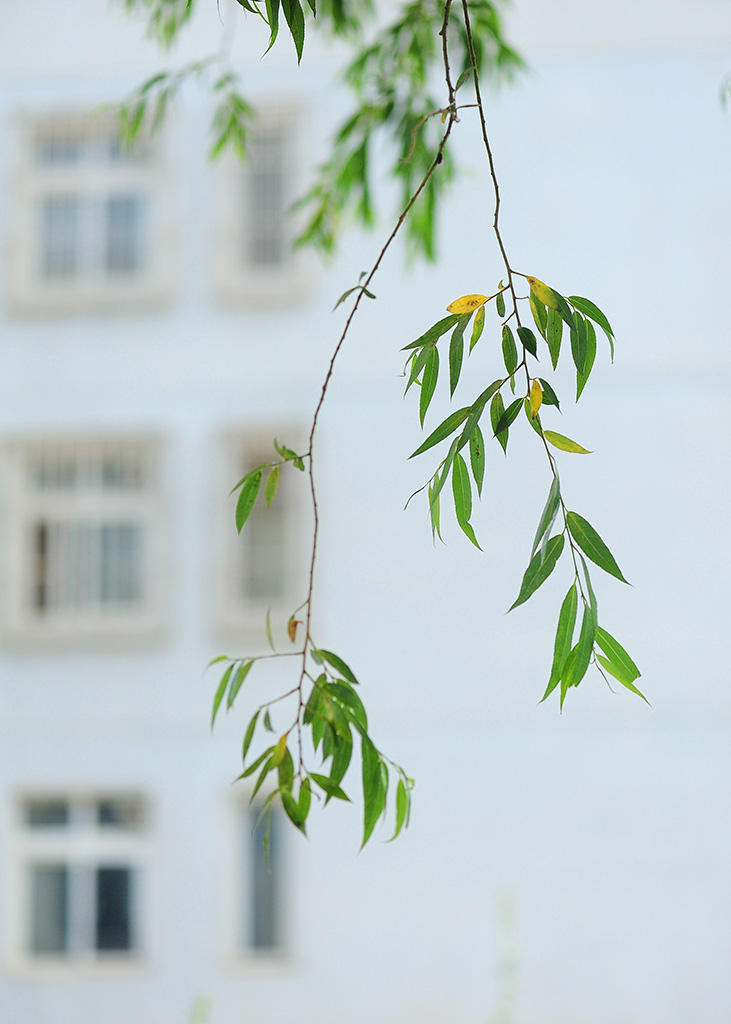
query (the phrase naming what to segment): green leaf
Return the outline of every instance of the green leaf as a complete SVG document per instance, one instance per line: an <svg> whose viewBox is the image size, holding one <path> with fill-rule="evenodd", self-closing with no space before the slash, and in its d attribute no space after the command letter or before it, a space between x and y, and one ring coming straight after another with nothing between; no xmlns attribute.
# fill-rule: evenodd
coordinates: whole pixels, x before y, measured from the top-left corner
<svg viewBox="0 0 731 1024"><path fill-rule="evenodd" d="M268 643L271 650L276 653L275 645L273 638L271 622L271 607L268 607L266 612L265 621L265 630Z"/></svg>
<svg viewBox="0 0 731 1024"><path fill-rule="evenodd" d="M544 430L544 437L555 447L563 451L580 454L590 454L591 452L580 445L576 442L557 432L549 430Z"/></svg>
<svg viewBox="0 0 731 1024"><path fill-rule="evenodd" d="M553 367L555 369L557 365L559 357L562 338L563 326L563 320L559 312L556 310L549 308L547 312L547 324L546 339Z"/></svg>
<svg viewBox="0 0 731 1024"><path fill-rule="evenodd" d="M569 296L568 300L575 308L590 318L602 328L606 335L610 344L612 360L614 359L614 352L613 331L605 315L591 300L578 296Z"/></svg>
<svg viewBox="0 0 731 1024"><path fill-rule="evenodd" d="M471 488L468 470L465 462L461 454L455 454L452 472L452 484L456 517L459 524L462 528L469 523L472 512L472 501Z"/></svg>
<svg viewBox="0 0 731 1024"><path fill-rule="evenodd" d="M280 477L280 466L274 466L269 473L265 489L265 505L270 508L277 493Z"/></svg>
<svg viewBox="0 0 731 1024"><path fill-rule="evenodd" d="M237 531L240 533L250 514L256 501L262 481L262 469L257 469L247 479L242 488L237 502L235 516Z"/></svg>
<svg viewBox="0 0 731 1024"><path fill-rule="evenodd" d="M300 789L298 803L303 822L305 822L309 813L311 802L311 785L309 777L305 777L300 785Z"/></svg>
<svg viewBox="0 0 731 1024"><path fill-rule="evenodd" d="M469 354L471 352L479 340L483 332L485 320L485 306L481 305L478 309L475 315L469 349Z"/></svg>
<svg viewBox="0 0 731 1024"><path fill-rule="evenodd" d="M345 801L350 802L350 798L346 794L339 785L326 776L313 772L309 775L316 783L326 793L328 798L336 798Z"/></svg>
<svg viewBox="0 0 731 1024"><path fill-rule="evenodd" d="M239 691L254 663L253 659L242 663L233 677L228 695L227 704L228 709L231 708Z"/></svg>
<svg viewBox="0 0 731 1024"><path fill-rule="evenodd" d="M573 686L578 686L586 673L591 659L596 629L596 621L590 606L585 604L581 628L577 644L572 652L573 656L566 664L562 677L562 682L567 689Z"/></svg>
<svg viewBox="0 0 731 1024"><path fill-rule="evenodd" d="M533 430L541 437L543 436L543 431L540 416L537 412L534 417L531 411L530 400L527 396L523 401L523 405L526 417Z"/></svg>
<svg viewBox="0 0 731 1024"><path fill-rule="evenodd" d="M278 21L280 5L280 0L265 0L266 8L266 20L270 30L270 39L266 52L268 52L274 44L278 34Z"/></svg>
<svg viewBox="0 0 731 1024"><path fill-rule="evenodd" d="M242 750L242 761L244 764L252 741L261 709L258 709L250 721L245 734Z"/></svg>
<svg viewBox="0 0 731 1024"><path fill-rule="evenodd" d="M297 54L299 64L301 61L304 45L305 31L305 24L303 11L298 0L281 0L282 4L282 9L291 32Z"/></svg>
<svg viewBox="0 0 731 1024"><path fill-rule="evenodd" d="M651 707L650 703L641 691L632 683L623 678L617 673L616 666L606 658L597 653L596 657L600 664L624 686L642 699Z"/></svg>
<svg viewBox="0 0 731 1024"><path fill-rule="evenodd" d="M504 325L502 331L502 347L503 357L506 369L509 374L513 374L518 365L518 356L514 336L509 326Z"/></svg>
<svg viewBox="0 0 731 1024"><path fill-rule="evenodd" d="M411 459L423 453L453 433L468 416L471 410L470 406L455 411L448 416L409 457Z"/></svg>
<svg viewBox="0 0 731 1024"><path fill-rule="evenodd" d="M584 374L587 352L587 341L586 322L580 312L574 313L574 325L571 330L571 346L573 359L577 373L580 376Z"/></svg>
<svg viewBox="0 0 731 1024"><path fill-rule="evenodd" d="M216 717L234 668L234 664L230 664L225 671L222 677L214 697L211 721L211 729L213 729Z"/></svg>
<svg viewBox="0 0 731 1024"><path fill-rule="evenodd" d="M497 432L497 428L504 416L505 409L501 393L498 391L494 396L490 408L491 424L493 428L493 432L504 452L506 452L508 440L509 432L507 427Z"/></svg>
<svg viewBox="0 0 731 1024"><path fill-rule="evenodd" d="M275 747L271 746L266 750L246 769L242 772L239 778L244 778L252 775L266 759L270 757Z"/></svg>
<svg viewBox="0 0 731 1024"><path fill-rule="evenodd" d="M344 683L336 682L328 685L328 693L333 694L349 709L354 722L361 732L367 732L368 726L367 716L365 708L360 698L354 690L348 685Z"/></svg>
<svg viewBox="0 0 731 1024"><path fill-rule="evenodd" d="M474 65L472 65L461 72L454 87L455 94L469 78L473 76L475 69Z"/></svg>
<svg viewBox="0 0 731 1024"><path fill-rule="evenodd" d="M362 737L361 741L362 759L362 777L364 804L364 829L361 849L365 846L378 820L385 808L386 793L383 781L380 757L372 742L366 737Z"/></svg>
<svg viewBox="0 0 731 1024"><path fill-rule="evenodd" d="M325 649L316 649L312 654L316 653L320 660L326 662L334 668L349 682L357 685L358 681L349 666L337 655Z"/></svg>
<svg viewBox="0 0 731 1024"><path fill-rule="evenodd" d="M463 335L468 322L472 313L460 315L460 320L455 327L450 341L449 358L450 382L450 396L453 395L458 383L462 368L464 352L464 346Z"/></svg>
<svg viewBox="0 0 731 1024"><path fill-rule="evenodd" d="M517 332L520 340L524 348L532 355L537 358L537 341L533 331L529 328L522 326L517 328Z"/></svg>
<svg viewBox="0 0 731 1024"><path fill-rule="evenodd" d="M294 799L288 792L281 792L282 805L287 815L294 825L305 834L305 821L298 803Z"/></svg>
<svg viewBox="0 0 731 1024"><path fill-rule="evenodd" d="M554 477L552 481L547 500L545 506L541 515L531 551L531 559L539 546L544 536L550 529L556 517L560 504L560 488L558 478Z"/></svg>
<svg viewBox="0 0 731 1024"><path fill-rule="evenodd" d="M507 430L517 417L523 405L524 399L519 397L513 401L505 410L497 424L493 427L496 438L502 431Z"/></svg>
<svg viewBox="0 0 731 1024"><path fill-rule="evenodd" d="M290 751L285 747L284 756L277 766L278 770L278 783L280 792L285 792L291 793L294 777L294 769L293 760Z"/></svg>
<svg viewBox="0 0 731 1024"><path fill-rule="evenodd" d="M206 670L218 663L232 660L226 655L219 655L210 660L207 665Z"/></svg>
<svg viewBox="0 0 731 1024"><path fill-rule="evenodd" d="M563 550L564 544L564 534L559 534L549 540L545 548L545 552L539 551L532 558L524 575L518 597L507 611L511 611L529 599L536 590L542 585L552 572Z"/></svg>
<svg viewBox="0 0 731 1024"><path fill-rule="evenodd" d="M505 301L504 296L502 288L496 295L496 312L500 318L504 317L505 313Z"/></svg>
<svg viewBox="0 0 731 1024"><path fill-rule="evenodd" d="M543 302L540 301L531 289L529 296L529 301L532 314L537 327L541 335L545 338L547 330L547 309Z"/></svg>
<svg viewBox="0 0 731 1024"><path fill-rule="evenodd" d="M423 375L420 398L420 425L423 427L425 417L434 394L438 378L439 370L439 354L435 345L431 350L426 362Z"/></svg>
<svg viewBox="0 0 731 1024"><path fill-rule="evenodd" d="M559 400L555 392L549 382L542 378L538 378L539 382L541 385L543 393L542 405L555 406L560 412L560 405Z"/></svg>
<svg viewBox="0 0 731 1024"><path fill-rule="evenodd" d="M273 733L274 729L272 722L271 723L270 711L267 709L265 713L264 720L263 724L266 731Z"/></svg>
<svg viewBox="0 0 731 1024"><path fill-rule="evenodd" d="M405 390L406 395L412 386L417 382L419 375L425 367L432 351L436 343L430 343L422 348L419 352L414 352L410 358L411 366L407 383Z"/></svg>
<svg viewBox="0 0 731 1024"><path fill-rule="evenodd" d="M456 324L460 318L460 314L451 314L436 323L426 332L414 341L401 349L401 351L418 348L434 342Z"/></svg>
<svg viewBox="0 0 731 1024"><path fill-rule="evenodd" d="M484 406L492 395L501 388L504 381L499 379L495 381L479 395L470 408L470 412L458 441L457 450L458 452L469 442L475 427L478 423L484 411Z"/></svg>
<svg viewBox="0 0 731 1024"><path fill-rule="evenodd" d="M598 622L598 606L596 596L593 587L587 564L585 559L580 552L579 556L581 563L590 605L596 621Z"/></svg>
<svg viewBox="0 0 731 1024"><path fill-rule="evenodd" d="M485 465L485 448L483 435L478 424L476 424L470 438L469 447L472 472L479 495L481 495L484 477Z"/></svg>
<svg viewBox="0 0 731 1024"><path fill-rule="evenodd" d="M571 650L578 605L578 595L575 581L568 590L561 607L554 644L554 650L552 666L549 681L541 702L545 701L558 684L561 678L565 663Z"/></svg>
<svg viewBox="0 0 731 1024"><path fill-rule="evenodd" d="M585 321L586 337L586 349L583 373L577 372L577 389L576 400L578 401L588 380L595 361L596 353L596 333L593 324L589 321Z"/></svg>
<svg viewBox="0 0 731 1024"><path fill-rule="evenodd" d="M345 776L351 760L353 746L352 737L349 739L342 739L337 745L333 754L329 779L334 784L339 784Z"/></svg>
<svg viewBox="0 0 731 1024"><path fill-rule="evenodd" d="M389 841L396 839L403 827L406 820L409 806L409 795L403 779L399 779L397 787L396 800L396 817L395 830L393 835Z"/></svg>
<svg viewBox="0 0 731 1024"><path fill-rule="evenodd" d="M592 561L605 571L625 583L629 582L623 576L614 558L604 542L590 524L575 512L567 512L567 522L571 535L582 550Z"/></svg>
<svg viewBox="0 0 731 1024"><path fill-rule="evenodd" d="M617 640L601 627L597 627L596 634L596 642L613 666L610 670L615 677L624 684L630 683L641 676L640 671L630 656Z"/></svg>

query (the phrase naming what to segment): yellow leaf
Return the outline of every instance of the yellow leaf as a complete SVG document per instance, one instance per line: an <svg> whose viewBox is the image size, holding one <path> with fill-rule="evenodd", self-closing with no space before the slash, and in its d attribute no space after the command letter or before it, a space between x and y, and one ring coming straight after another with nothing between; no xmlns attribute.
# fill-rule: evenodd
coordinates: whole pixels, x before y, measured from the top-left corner
<svg viewBox="0 0 731 1024"><path fill-rule="evenodd" d="M531 290L538 300L547 306L554 309L558 309L558 303L554 291L548 285L536 278L531 276L525 276Z"/></svg>
<svg viewBox="0 0 731 1024"><path fill-rule="evenodd" d="M479 294L470 294L459 298L446 307L448 312L455 314L462 314L469 313L482 306L487 300L487 296Z"/></svg>
<svg viewBox="0 0 731 1024"><path fill-rule="evenodd" d="M531 418L534 420L542 404L542 390L538 381L534 378L531 388L529 397Z"/></svg>
<svg viewBox="0 0 731 1024"><path fill-rule="evenodd" d="M285 733L280 738L271 757L271 766L276 767L283 761L286 754L287 746L287 734Z"/></svg>
<svg viewBox="0 0 731 1024"><path fill-rule="evenodd" d="M582 454L590 454L591 452L584 448L574 441L556 432L549 430L543 430L544 437L555 447L566 452Z"/></svg>

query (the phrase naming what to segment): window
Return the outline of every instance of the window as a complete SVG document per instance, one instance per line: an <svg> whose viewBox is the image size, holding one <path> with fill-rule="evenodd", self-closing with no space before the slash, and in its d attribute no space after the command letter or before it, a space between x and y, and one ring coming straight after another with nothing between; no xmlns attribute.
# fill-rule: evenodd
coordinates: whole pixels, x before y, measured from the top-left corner
<svg viewBox="0 0 731 1024"><path fill-rule="evenodd" d="M306 515L302 499L306 497L304 476L288 464L282 468L278 490L271 507L267 508L264 499L265 476L258 499L240 535L236 534L234 514L236 496L231 497L224 510L222 551L219 575L219 600L223 629L227 634L258 633L263 639L266 614L269 609L273 630L283 636L289 616L303 599L306 574L304 569L305 549L303 527ZM289 446L297 445L297 432L285 428L277 435L276 429L266 435L263 431L244 438L231 434L226 440L226 456L224 482L220 489L223 494L249 470L259 465L279 460L271 440L278 435Z"/></svg>
<svg viewBox="0 0 731 1024"><path fill-rule="evenodd" d="M123 439L18 442L8 445L6 484L8 567L8 625L11 633L45 639L148 632L159 624L159 446L149 440Z"/></svg>
<svg viewBox="0 0 731 1024"><path fill-rule="evenodd" d="M24 955L28 958L74 962L113 957L129 958L140 951L140 887L144 863L145 809L141 798L127 794L92 797L46 796L25 798L21 803L20 856Z"/></svg>
<svg viewBox="0 0 731 1024"><path fill-rule="evenodd" d="M265 845L265 820L259 821L260 808L255 806L247 809L244 818L248 856L244 857L245 877L244 882L246 910L242 940L245 951L257 954L279 952L283 946L282 921L282 880L283 858L281 813L274 809L269 820L268 841Z"/></svg>
<svg viewBox="0 0 731 1024"><path fill-rule="evenodd" d="M145 140L129 152L120 145L118 125L114 115L60 115L21 119L21 141L13 207L15 214L7 271L9 304L21 311L78 311L99 306L127 307L130 302L159 298L166 293L161 247L161 226L169 214L159 141Z"/></svg>
<svg viewBox="0 0 731 1024"><path fill-rule="evenodd" d="M297 119L292 111L268 107L264 104L248 144L247 159L243 162L232 157L225 162L220 174L217 195L216 286L222 297L254 304L276 299L280 304L301 298L306 286L302 253L294 252L292 243L297 231L290 208L302 189L296 171L300 163Z"/></svg>

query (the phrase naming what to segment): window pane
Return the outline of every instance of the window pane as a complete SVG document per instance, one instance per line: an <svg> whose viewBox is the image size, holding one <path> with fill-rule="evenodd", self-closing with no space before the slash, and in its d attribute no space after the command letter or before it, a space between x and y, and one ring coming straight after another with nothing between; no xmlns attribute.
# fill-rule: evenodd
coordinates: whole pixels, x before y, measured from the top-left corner
<svg viewBox="0 0 731 1024"><path fill-rule="evenodd" d="M69 816L69 806L66 801L46 800L34 800L26 803L26 822L31 827L64 826L68 824Z"/></svg>
<svg viewBox="0 0 731 1024"><path fill-rule="evenodd" d="M132 273L140 268L142 257L142 239L143 201L138 195L111 196L107 202L106 253L106 271L111 274Z"/></svg>
<svg viewBox="0 0 731 1024"><path fill-rule="evenodd" d="M31 912L30 943L32 952L37 954L65 952L66 948L68 905L68 871L64 865L33 865L31 869Z"/></svg>
<svg viewBox="0 0 731 1024"><path fill-rule="evenodd" d="M248 923L247 946L255 950L271 950L277 948L281 943L280 928L280 824L279 815L275 812L271 814L268 855L264 843L264 820L252 835L260 812L258 808L252 808L246 816L247 837L251 845L251 869L249 881L250 893L249 897L250 915Z"/></svg>
<svg viewBox="0 0 731 1024"><path fill-rule="evenodd" d="M241 539L244 560L242 584L242 597L246 600L276 601L285 597L285 537L284 494L281 494L269 509L260 501L253 509Z"/></svg>
<svg viewBox="0 0 731 1024"><path fill-rule="evenodd" d="M128 868L120 867L104 867L97 870L96 949L100 951L123 951L132 949L131 926L132 871Z"/></svg>
<svg viewBox="0 0 731 1024"><path fill-rule="evenodd" d="M99 801L97 808L97 821L100 826L134 829L140 826L142 819L142 808L140 799L132 798L121 798Z"/></svg>
<svg viewBox="0 0 731 1024"><path fill-rule="evenodd" d="M135 524L104 524L101 528L101 562L100 599L102 605L138 603L141 599L142 593L142 566L141 551L142 545L141 528Z"/></svg>
<svg viewBox="0 0 731 1024"><path fill-rule="evenodd" d="M246 248L246 262L253 265L276 267L282 264L287 257L285 206L285 152L284 139L280 131L259 135L252 141L250 153L250 167L248 177L248 234Z"/></svg>
<svg viewBox="0 0 731 1024"><path fill-rule="evenodd" d="M73 196L51 196L42 200L40 205L41 273L45 278L73 277L79 269L80 204L78 198Z"/></svg>

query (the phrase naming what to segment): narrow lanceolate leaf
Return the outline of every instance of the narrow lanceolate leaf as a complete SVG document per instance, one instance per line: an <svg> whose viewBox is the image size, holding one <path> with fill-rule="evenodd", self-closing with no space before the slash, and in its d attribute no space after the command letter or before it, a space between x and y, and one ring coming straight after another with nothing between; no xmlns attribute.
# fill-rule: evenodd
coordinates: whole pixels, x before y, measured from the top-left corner
<svg viewBox="0 0 731 1024"><path fill-rule="evenodd" d="M475 425L475 427L470 438L469 447L472 472L479 495L481 495L484 477L485 465L485 450L484 439L481 431L479 425Z"/></svg>
<svg viewBox="0 0 731 1024"><path fill-rule="evenodd" d="M320 660L326 662L338 671L344 679L353 684L357 684L358 682L351 668L337 655L325 649L317 649L316 652Z"/></svg>
<svg viewBox="0 0 731 1024"><path fill-rule="evenodd" d="M517 331L519 338L524 348L532 355L537 358L537 341L533 331L529 328L522 326L517 328Z"/></svg>
<svg viewBox="0 0 731 1024"><path fill-rule="evenodd" d="M590 605L596 620L598 623L598 605L591 579L587 563L583 555L579 554L586 587L586 591L588 596Z"/></svg>
<svg viewBox="0 0 731 1024"><path fill-rule="evenodd" d="M496 309L497 313L500 318L504 317L505 313L505 301L504 297L503 290L500 290L496 296Z"/></svg>
<svg viewBox="0 0 731 1024"><path fill-rule="evenodd" d="M396 802L396 817L395 830L393 835L389 841L393 841L400 833L406 821L409 804L409 795L405 785L403 779L399 779L397 787Z"/></svg>
<svg viewBox="0 0 731 1024"><path fill-rule="evenodd" d="M591 659L597 624L590 605L585 605L582 620L578 643L572 652L571 660L567 660L562 680L566 688L573 686L578 686L586 673Z"/></svg>
<svg viewBox="0 0 731 1024"><path fill-rule="evenodd" d="M539 546L544 536L550 529L557 515L560 504L560 485L557 477L554 477L550 487L549 494L540 519L531 551L531 559Z"/></svg>
<svg viewBox="0 0 731 1024"><path fill-rule="evenodd" d="M518 597L508 611L512 610L529 599L533 594L551 574L563 550L564 544L564 534L559 534L548 541L544 552L539 551L533 557L524 575Z"/></svg>
<svg viewBox="0 0 731 1024"><path fill-rule="evenodd" d="M543 402L543 393L540 384L537 379L534 379L531 386L529 398L530 418L534 420Z"/></svg>
<svg viewBox="0 0 731 1024"><path fill-rule="evenodd" d="M211 728L213 728L217 714L225 693L235 665L231 663L225 671L222 677L214 697L211 721Z"/></svg>
<svg viewBox="0 0 731 1024"><path fill-rule="evenodd" d="M583 375L585 366L587 351L587 342L586 321L579 312L574 312L574 325L570 332L572 355L576 370L578 375Z"/></svg>
<svg viewBox="0 0 731 1024"><path fill-rule="evenodd" d="M529 398L524 398L523 403L526 417L533 430L541 437L543 436L543 431L540 417L536 412L535 417L531 411L531 407Z"/></svg>
<svg viewBox="0 0 731 1024"><path fill-rule="evenodd" d="M455 411L448 416L408 458L412 458L423 453L446 438L458 428L467 418L471 410L471 406L467 406Z"/></svg>
<svg viewBox="0 0 731 1024"><path fill-rule="evenodd" d="M466 421L458 440L457 450L461 451L469 441L475 428L484 412L484 408L487 402L502 386L504 381L499 379L490 384L478 397L470 408L470 413Z"/></svg>
<svg viewBox="0 0 731 1024"><path fill-rule="evenodd" d="M496 437L503 431L507 430L517 417L524 402L524 398L518 398L509 405L502 414L497 424L493 428Z"/></svg>
<svg viewBox="0 0 731 1024"><path fill-rule="evenodd" d="M268 607L266 612L265 621L265 630L268 644L271 650L276 653L276 650L273 637L271 622L271 607Z"/></svg>
<svg viewBox="0 0 731 1024"><path fill-rule="evenodd" d="M631 683L641 675L640 671L632 659L620 643L605 630L598 626L596 633L596 642L612 665L611 672L623 684Z"/></svg>
<svg viewBox="0 0 731 1024"><path fill-rule="evenodd" d="M605 315L591 300L578 296L569 296L568 298L572 305L586 316L590 318L602 328L608 338L610 345L612 360L614 359L614 348L613 331Z"/></svg>
<svg viewBox="0 0 731 1024"><path fill-rule="evenodd" d="M260 712L259 708L250 721L245 734L242 750L242 762L245 764L247 754L252 742L256 727Z"/></svg>
<svg viewBox="0 0 731 1024"><path fill-rule="evenodd" d="M458 383L462 367L464 352L464 344L463 335L469 319L469 314L461 317L452 334L449 351L450 387L450 396L453 395Z"/></svg>
<svg viewBox="0 0 731 1024"><path fill-rule="evenodd" d="M469 294L459 298L446 307L449 313L463 315L470 315L487 301L487 296L479 294Z"/></svg>
<svg viewBox="0 0 731 1024"><path fill-rule="evenodd" d="M262 482L262 470L259 469L248 477L242 488L237 502L235 515L237 531L240 533L248 518L255 504Z"/></svg>
<svg viewBox="0 0 731 1024"><path fill-rule="evenodd" d="M298 62L301 62L304 44L305 32L305 27L304 14L301 6L299 0L281 0L283 12L293 38L297 54Z"/></svg>
<svg viewBox="0 0 731 1024"><path fill-rule="evenodd" d="M555 392L549 382L542 378L537 378L541 386L543 393L542 401L544 405L548 405L555 406L560 412L560 405L559 400Z"/></svg>
<svg viewBox="0 0 731 1024"><path fill-rule="evenodd" d="M421 336L414 341L401 349L401 351L423 347L423 346L434 342L456 324L459 319L459 315L453 314L439 321L431 327Z"/></svg>
<svg viewBox="0 0 731 1024"><path fill-rule="evenodd" d="M265 503L267 507L271 507L277 492L280 478L280 466L274 466L271 470L268 476L265 488Z"/></svg>
<svg viewBox="0 0 731 1024"><path fill-rule="evenodd" d="M305 820L299 805L288 792L281 792L282 805L288 817L297 828L304 833L306 832Z"/></svg>
<svg viewBox="0 0 731 1024"><path fill-rule="evenodd" d="M423 427L425 417L434 394L438 378L439 370L439 354L435 345L431 350L425 365L422 382L420 400L420 424Z"/></svg>
<svg viewBox="0 0 731 1024"><path fill-rule="evenodd" d="M366 844L379 818L384 811L386 794L382 776L381 761L376 749L370 740L366 737L362 737L361 743L362 757L362 778L364 805L364 830L361 848Z"/></svg>
<svg viewBox="0 0 731 1024"><path fill-rule="evenodd" d="M529 301L532 314L537 327L541 335L545 338L547 327L547 310L545 305L536 296L532 289L529 296Z"/></svg>
<svg viewBox="0 0 731 1024"><path fill-rule="evenodd" d="M623 678L618 674L616 665L608 659L600 654L595 655L599 663L625 687L640 697L651 707L650 703L641 691L631 682Z"/></svg>
<svg viewBox="0 0 731 1024"><path fill-rule="evenodd" d="M575 581L567 593L561 606L555 639L552 666L549 681L541 702L545 701L559 683L566 661L571 650L574 629L577 615L578 597Z"/></svg>
<svg viewBox="0 0 731 1024"><path fill-rule="evenodd" d="M531 296L534 297L544 305L555 309L559 309L559 295L551 288L540 280L529 275L525 276L530 288Z"/></svg>
<svg viewBox="0 0 731 1024"><path fill-rule="evenodd" d="M472 512L472 500L470 480L466 464L461 455L457 454L454 460L452 475L452 483L456 518L460 527L473 544L479 548L474 532L469 522Z"/></svg>
<svg viewBox="0 0 731 1024"><path fill-rule="evenodd" d="M436 343L429 343L423 347L419 352L415 351L410 358L410 369L408 381L404 393L406 394L417 381L425 366Z"/></svg>
<svg viewBox="0 0 731 1024"><path fill-rule="evenodd" d="M563 330L563 320L559 312L556 310L549 308L547 312L547 324L546 339L550 355L553 368L555 369L557 365L559 357Z"/></svg>
<svg viewBox="0 0 731 1024"><path fill-rule="evenodd" d="M518 358L517 349L513 334L509 326L504 325L502 331L502 349L505 366L508 373L513 374L518 365Z"/></svg>
<svg viewBox="0 0 731 1024"><path fill-rule="evenodd" d="M345 801L351 800L338 784L332 781L329 777L316 773L312 772L311 777L325 792L328 798L336 798Z"/></svg>
<svg viewBox="0 0 731 1024"><path fill-rule="evenodd" d="M583 374L577 371L577 389L576 400L578 401L588 380L595 361L596 353L596 333L593 325L589 320L585 321L586 335L586 349Z"/></svg>
<svg viewBox="0 0 731 1024"><path fill-rule="evenodd" d="M227 708L231 708L237 695L254 663L252 659L242 663L236 672L233 676L227 700Z"/></svg>
<svg viewBox="0 0 731 1024"><path fill-rule="evenodd" d="M266 8L266 20L270 29L270 38L266 53L270 50L276 40L278 33L278 23L280 4L280 0L265 0Z"/></svg>
<svg viewBox="0 0 731 1024"><path fill-rule="evenodd" d="M548 430L544 430L544 437L555 447L565 452L581 454L589 454L592 452L584 448L576 442L565 436L554 431Z"/></svg>
<svg viewBox="0 0 731 1024"><path fill-rule="evenodd" d="M493 432L505 453L507 446L509 433L507 428L501 430L497 433L497 428L503 418L505 410L503 400L499 391L494 396L491 403L490 410L491 423L493 428Z"/></svg>
<svg viewBox="0 0 731 1024"><path fill-rule="evenodd" d="M567 523L572 536L582 550L595 564L624 583L628 582L622 574L614 558L604 542L591 525L575 512L567 512Z"/></svg>
<svg viewBox="0 0 731 1024"><path fill-rule="evenodd" d="M479 340L483 332L485 320L485 309L484 305L478 309L474 320L469 349L469 354L471 352Z"/></svg>

